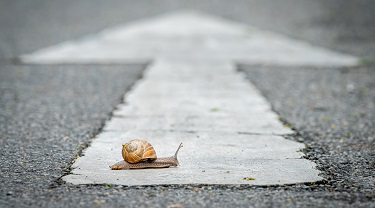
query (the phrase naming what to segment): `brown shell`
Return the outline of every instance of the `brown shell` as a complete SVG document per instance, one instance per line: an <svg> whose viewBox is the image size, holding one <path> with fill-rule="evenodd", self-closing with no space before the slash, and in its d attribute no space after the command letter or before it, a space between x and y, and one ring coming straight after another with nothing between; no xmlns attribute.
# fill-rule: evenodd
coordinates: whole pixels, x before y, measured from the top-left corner
<svg viewBox="0 0 375 208"><path fill-rule="evenodd" d="M125 161L129 163L137 163L143 161L151 161L156 159L157 157L156 152L153 147L150 143L144 140L134 139L136 140L132 140L127 143L122 145L123 146L122 151L122 155Z"/></svg>

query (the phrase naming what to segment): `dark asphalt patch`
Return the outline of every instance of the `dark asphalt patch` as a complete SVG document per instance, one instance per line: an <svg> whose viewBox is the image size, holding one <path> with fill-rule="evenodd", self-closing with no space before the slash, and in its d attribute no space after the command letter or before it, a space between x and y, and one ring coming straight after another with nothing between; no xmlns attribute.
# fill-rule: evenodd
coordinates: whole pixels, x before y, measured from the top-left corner
<svg viewBox="0 0 375 208"><path fill-rule="evenodd" d="M373 195L375 176L375 155L374 151L375 147L375 108L374 104L375 98L375 71L372 66L357 68L339 68L315 69L250 66L240 66L240 70L244 71L249 78L272 104L274 110L289 124L297 131L297 135L291 136L289 138L306 144L305 154L308 159L312 160L318 164L318 169L322 171L322 176L326 179L325 190L333 193L342 198L348 194L356 194L355 200L349 197L348 202L356 201L371 202L375 196Z"/></svg>
<svg viewBox="0 0 375 208"><path fill-rule="evenodd" d="M60 66L39 66L7 65L0 67L0 90L1 94L0 101L1 168L1 184L0 195L3 200L17 199L32 195L39 191L44 192L69 169L70 164L80 151L87 146L89 139L98 133L106 120L110 118L113 107L122 102L124 94L136 80L140 78L145 65L126 65L94 66L90 65Z"/></svg>

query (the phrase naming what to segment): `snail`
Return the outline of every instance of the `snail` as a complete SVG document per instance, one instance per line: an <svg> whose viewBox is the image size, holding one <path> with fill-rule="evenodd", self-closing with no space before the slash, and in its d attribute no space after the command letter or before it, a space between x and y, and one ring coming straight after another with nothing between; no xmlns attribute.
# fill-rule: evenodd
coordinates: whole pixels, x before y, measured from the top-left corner
<svg viewBox="0 0 375 208"><path fill-rule="evenodd" d="M158 168L165 168L173 166L178 166L179 164L177 157L177 155L181 147L183 146L181 142L179 146L174 155L169 157L157 158L156 152L151 144L147 141L138 139L134 139L125 144L122 145L122 155L124 159L109 167L113 170L128 169Z"/></svg>

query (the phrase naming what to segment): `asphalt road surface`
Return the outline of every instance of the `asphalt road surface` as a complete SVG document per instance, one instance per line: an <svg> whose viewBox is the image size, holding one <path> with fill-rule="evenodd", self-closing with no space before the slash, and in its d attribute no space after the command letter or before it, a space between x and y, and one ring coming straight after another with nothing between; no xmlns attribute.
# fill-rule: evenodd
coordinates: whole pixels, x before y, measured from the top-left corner
<svg viewBox="0 0 375 208"><path fill-rule="evenodd" d="M154 207L183 206L187 207L272 206L293 206L374 207L375 167L375 64L375 14L373 1L351 1L347 0L325 1L222 1L127 1L47 1L38 0L34 1L0 1L0 146L1 170L0 207L116 207L120 206ZM124 187L108 184L75 186L62 182L61 177L69 173L72 161L90 143L90 139L98 133L116 105L120 103L123 95L142 74L146 63L132 63L121 65L63 65L53 66L23 65L18 63L16 57L28 52L103 29L121 23L175 9L195 9L214 14L274 31L332 49L361 57L362 65L354 68L283 68L271 66L239 66L270 102L285 122L299 133L289 138L307 144L306 157L316 162L326 180L320 183L265 187L249 186L226 186L188 185Z"/></svg>

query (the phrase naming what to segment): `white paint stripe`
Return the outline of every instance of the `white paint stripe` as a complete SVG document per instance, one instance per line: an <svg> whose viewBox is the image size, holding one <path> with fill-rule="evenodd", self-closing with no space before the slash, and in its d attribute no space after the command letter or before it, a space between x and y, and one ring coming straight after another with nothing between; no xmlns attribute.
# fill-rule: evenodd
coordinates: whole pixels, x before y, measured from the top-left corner
<svg viewBox="0 0 375 208"><path fill-rule="evenodd" d="M339 65L353 64L355 58L313 47L227 21L196 13L183 13L164 17L135 25L105 31L95 38L40 51L27 57L29 61L41 60L45 63L56 63L60 61L73 61L92 60L96 61L126 59L130 57L155 59L142 80L137 83L126 97L125 104L119 105L112 118L85 152L85 156L78 159L74 165L73 174L63 177L66 181L77 184L88 183L108 183L128 185L171 184L189 184L193 183L214 184L254 184L261 185L309 182L320 180L314 163L302 158L303 154L297 151L305 146L296 142L284 139L280 134L294 133L282 125L275 113L271 111L270 105L241 73L237 73L231 62L236 58L246 57L253 61L270 62L279 64L296 65L316 64ZM108 167L121 159L121 143L134 138L147 139L155 148L159 157L172 155L180 142L185 144L179 156L181 166L174 168L149 170L134 170L112 171ZM256 180L243 180L249 176ZM295 60L283 54L294 56Z"/></svg>
<svg viewBox="0 0 375 208"><path fill-rule="evenodd" d="M107 132L100 134L91 147L86 150L84 158L79 158L74 165L74 174L63 177L66 181L77 184L94 183L107 183L129 185L172 184L249 184L262 185L295 183L319 180L314 164L308 160L300 159L303 154L295 150L303 148L302 144L286 140L279 136L255 135L242 135L226 133L191 133L160 131L129 131L127 132ZM184 141L184 148L179 158L181 166L176 168L149 170L135 170L113 171L109 170L108 166L121 159L119 147L124 140L137 137L146 138L153 143L159 155L172 155L179 141ZM252 177L256 179L252 181L243 180L243 177Z"/></svg>
<svg viewBox="0 0 375 208"><path fill-rule="evenodd" d="M261 106L270 106L249 83L243 79L234 69L225 71L231 76L217 76L222 82L215 81L216 76L212 75L213 82L208 82L204 79L197 79L194 70L194 62L180 62L181 67L193 69L189 72L184 73L185 80L183 84L170 80L170 83L162 76L157 76L159 70L169 69L178 71L179 65L174 64L171 68L163 61L157 61L150 68L145 78L133 88L126 100L127 104L118 111L114 113L115 117L105 126L104 131L87 150L84 157L80 158L75 164L74 175L65 176L65 180L72 183L110 183L128 185L172 184L190 184L194 183L215 184L257 184L262 185L292 183L317 181L321 179L312 162L301 158L303 153L297 151L305 146L272 134L281 134L292 133L291 129L286 129L278 120L276 115L267 107ZM109 170L108 166L121 159L120 151L122 142L135 138L141 138L149 140L158 152L159 157L172 155L179 142L183 142L184 146L180 154L180 167L158 170L135 170L115 171ZM228 109L223 108L223 113L209 111L213 103L227 103ZM190 97L190 92L201 94L214 94L215 96L208 96ZM152 95L150 100L144 93L161 95L161 101ZM232 96L230 100L225 96L216 95L223 91ZM244 180L243 177L254 177L254 181ZM258 107L256 111L251 110L253 102ZM241 134L240 132L256 133L261 135ZM166 100L173 104L168 106ZM206 64L206 68L210 68L210 64Z"/></svg>

